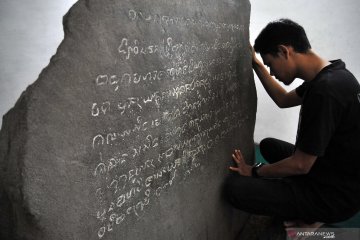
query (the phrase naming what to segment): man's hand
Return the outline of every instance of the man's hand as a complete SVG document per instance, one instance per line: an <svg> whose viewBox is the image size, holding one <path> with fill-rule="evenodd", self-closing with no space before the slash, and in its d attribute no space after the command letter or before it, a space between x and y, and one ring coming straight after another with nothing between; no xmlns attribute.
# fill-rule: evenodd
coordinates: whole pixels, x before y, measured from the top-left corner
<svg viewBox="0 0 360 240"><path fill-rule="evenodd" d="M249 45L249 49L251 53L252 57L252 64L254 68L254 65L258 65L262 64L258 58L257 59L256 53L252 45L250 43Z"/></svg>
<svg viewBox="0 0 360 240"><path fill-rule="evenodd" d="M247 176L251 176L251 172L252 166L246 164L245 160L244 159L240 150L235 150L234 154L232 154L232 157L235 162L236 162L237 166L238 167L229 167L230 170L238 172L240 175Z"/></svg>

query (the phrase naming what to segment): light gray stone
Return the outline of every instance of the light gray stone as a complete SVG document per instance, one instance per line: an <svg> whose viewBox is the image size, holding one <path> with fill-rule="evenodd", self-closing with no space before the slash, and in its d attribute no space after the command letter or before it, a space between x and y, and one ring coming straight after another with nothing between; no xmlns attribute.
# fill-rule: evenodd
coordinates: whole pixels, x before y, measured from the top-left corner
<svg viewBox="0 0 360 240"><path fill-rule="evenodd" d="M256 94L248 46L249 32L250 4L248 0L147 1L93 0L79 0L64 18L65 37L51 61L38 78L22 95L13 109L4 116L0 139L0 205L1 239L130 239L234 239L246 219L246 215L231 208L222 197L222 183L228 174L232 150L240 147L249 163L253 160L253 137L256 109Z"/></svg>

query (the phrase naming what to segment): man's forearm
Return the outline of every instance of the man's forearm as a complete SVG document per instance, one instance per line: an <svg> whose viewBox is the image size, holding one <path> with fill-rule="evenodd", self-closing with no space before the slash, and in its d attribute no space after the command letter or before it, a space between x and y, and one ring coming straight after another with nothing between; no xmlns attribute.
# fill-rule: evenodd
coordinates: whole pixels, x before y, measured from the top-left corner
<svg viewBox="0 0 360 240"><path fill-rule="evenodd" d="M258 175L261 177L285 177L299 175L307 174L315 162L317 157L303 152L297 149L293 155L278 162L271 164L265 165L257 170Z"/></svg>
<svg viewBox="0 0 360 240"><path fill-rule="evenodd" d="M302 169L297 166L292 160L291 162L291 157L290 157L275 163L262 166L264 167L259 168L257 172L260 177L271 178L276 178L292 176L305 174Z"/></svg>
<svg viewBox="0 0 360 240"><path fill-rule="evenodd" d="M268 94L279 107L282 107L283 98L284 96L287 92L269 73L263 64L259 61L253 61L253 68L261 82Z"/></svg>

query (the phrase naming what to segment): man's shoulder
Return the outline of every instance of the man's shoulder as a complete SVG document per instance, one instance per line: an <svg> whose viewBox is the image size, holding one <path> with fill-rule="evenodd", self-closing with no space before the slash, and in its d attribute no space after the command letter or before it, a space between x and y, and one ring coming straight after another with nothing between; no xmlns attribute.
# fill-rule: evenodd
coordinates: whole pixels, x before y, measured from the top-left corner
<svg viewBox="0 0 360 240"><path fill-rule="evenodd" d="M344 94L359 93L360 89L359 83L355 77L348 69L344 68L331 68L322 73L318 78L313 81L310 88L313 94L317 94L337 96L343 96Z"/></svg>

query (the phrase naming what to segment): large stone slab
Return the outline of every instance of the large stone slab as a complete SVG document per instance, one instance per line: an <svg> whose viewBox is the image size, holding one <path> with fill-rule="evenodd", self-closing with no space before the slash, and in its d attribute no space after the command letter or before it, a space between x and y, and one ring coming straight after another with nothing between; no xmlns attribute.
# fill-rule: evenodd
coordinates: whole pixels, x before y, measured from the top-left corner
<svg viewBox="0 0 360 240"><path fill-rule="evenodd" d="M36 81L22 94L15 107L4 116L0 138L1 200L1 239L183 239L233 239L240 229L246 216L233 210L222 198L221 186L228 173L233 149L240 147L248 161L253 160L253 136L256 108L256 95L251 66L251 57L248 49L250 6L249 0L191 0L175 1L79 0L64 18L65 38L55 55Z"/></svg>

